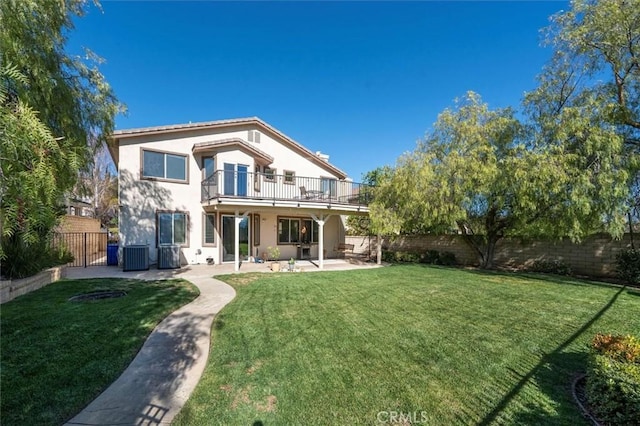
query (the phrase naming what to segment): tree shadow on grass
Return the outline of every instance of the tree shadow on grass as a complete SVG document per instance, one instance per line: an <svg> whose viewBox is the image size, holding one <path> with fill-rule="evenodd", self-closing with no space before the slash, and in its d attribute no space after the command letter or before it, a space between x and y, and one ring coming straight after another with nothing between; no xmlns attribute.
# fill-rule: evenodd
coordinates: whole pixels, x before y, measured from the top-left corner
<svg viewBox="0 0 640 426"><path fill-rule="evenodd" d="M623 286L612 297L595 315L562 343L552 351L542 356L537 364L518 380L516 384L478 424L483 425L488 425L497 420L507 406L518 394L528 382L534 379L550 394L554 395L559 392L555 388L558 375L565 375L580 365L584 365L584 355L564 352L569 346L607 312L625 290ZM534 424L544 421L548 414L532 404L519 414L517 424Z"/></svg>
<svg viewBox="0 0 640 426"><path fill-rule="evenodd" d="M118 379L80 413L68 422L67 425L90 424L110 424L157 425L167 421L166 417L168 413L177 414L175 408L182 405L186 400L186 395L177 392L189 377L189 373L197 361L206 355L198 344L198 340L207 335L214 314L200 315L183 312L171 315L161 322L147 340L133 361ZM205 344L204 352L209 349Z"/></svg>

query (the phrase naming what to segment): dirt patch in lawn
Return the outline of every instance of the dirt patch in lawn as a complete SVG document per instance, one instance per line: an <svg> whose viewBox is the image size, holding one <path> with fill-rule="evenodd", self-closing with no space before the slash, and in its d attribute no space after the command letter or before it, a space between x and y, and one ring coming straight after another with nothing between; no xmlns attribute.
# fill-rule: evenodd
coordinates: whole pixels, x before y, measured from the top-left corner
<svg viewBox="0 0 640 426"><path fill-rule="evenodd" d="M118 290L112 290L108 291L97 291L75 295L67 300L73 302L79 302L92 301L106 299L123 297L127 295L126 291Z"/></svg>

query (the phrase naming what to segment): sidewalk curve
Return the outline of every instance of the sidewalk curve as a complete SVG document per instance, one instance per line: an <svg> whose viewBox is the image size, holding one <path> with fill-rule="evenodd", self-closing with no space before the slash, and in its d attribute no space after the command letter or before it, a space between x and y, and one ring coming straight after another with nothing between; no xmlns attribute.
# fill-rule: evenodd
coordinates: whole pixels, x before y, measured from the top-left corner
<svg viewBox="0 0 640 426"><path fill-rule="evenodd" d="M133 361L115 382L65 425L168 425L182 408L201 377L208 359L211 327L214 316L236 296L232 287L211 277L211 269L196 265L176 272L168 271L147 271L140 273L125 273L114 268L69 268L68 278L110 277L147 279L182 278L191 282L199 288L200 294L198 298L169 315L154 329Z"/></svg>

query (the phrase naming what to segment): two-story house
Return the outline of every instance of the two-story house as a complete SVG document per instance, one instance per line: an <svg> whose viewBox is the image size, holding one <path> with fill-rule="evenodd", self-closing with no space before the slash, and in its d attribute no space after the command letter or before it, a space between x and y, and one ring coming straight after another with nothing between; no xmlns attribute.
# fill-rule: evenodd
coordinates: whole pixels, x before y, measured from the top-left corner
<svg viewBox="0 0 640 426"><path fill-rule="evenodd" d="M119 225L121 246L147 244L151 263L156 263L158 249L166 245L180 246L182 263L234 262L237 271L241 261L264 257L268 247L279 247L280 259L301 258L317 259L322 269L324 258L336 256L336 247L345 240L344 215L368 215L368 192L366 186L351 181L344 172L331 164L326 155L311 151L260 119L256 117L115 131L111 138L110 151L119 172Z"/></svg>

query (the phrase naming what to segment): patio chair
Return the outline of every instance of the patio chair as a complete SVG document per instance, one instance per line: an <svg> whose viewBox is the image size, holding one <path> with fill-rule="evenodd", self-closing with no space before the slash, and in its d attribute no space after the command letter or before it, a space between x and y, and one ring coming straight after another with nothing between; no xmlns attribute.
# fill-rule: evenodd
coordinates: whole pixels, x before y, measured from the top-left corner
<svg viewBox="0 0 640 426"><path fill-rule="evenodd" d="M300 186L300 191L301 197L305 199L309 199L312 198L312 194L311 194L306 190L305 186Z"/></svg>

